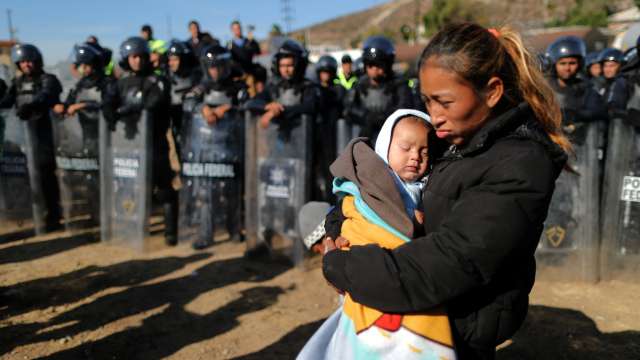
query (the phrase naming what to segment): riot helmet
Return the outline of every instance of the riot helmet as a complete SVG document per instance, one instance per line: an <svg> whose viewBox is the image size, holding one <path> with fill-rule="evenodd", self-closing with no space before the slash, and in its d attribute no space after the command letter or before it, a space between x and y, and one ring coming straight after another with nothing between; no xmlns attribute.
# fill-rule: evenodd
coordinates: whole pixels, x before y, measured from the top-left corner
<svg viewBox="0 0 640 360"><path fill-rule="evenodd" d="M579 62L583 62L586 55L586 46L583 40L575 36L563 36L554 41L546 50L549 55L553 64L556 64L560 59L568 57L573 57L577 58Z"/></svg>
<svg viewBox="0 0 640 360"><path fill-rule="evenodd" d="M540 70L544 73L548 73L552 66L551 60L549 54L545 52L546 53L542 53L538 54L537 59L539 64Z"/></svg>
<svg viewBox="0 0 640 360"><path fill-rule="evenodd" d="M336 77L338 67L338 63L333 56L329 55L323 55L318 60L315 65L316 74L319 75L320 71L325 71L330 73L332 78Z"/></svg>
<svg viewBox="0 0 640 360"><path fill-rule="evenodd" d="M189 69L197 64L197 59L194 54L190 46L184 42L177 40L173 40L169 45L167 52L168 57L171 58L172 56L180 58L179 66L176 72L180 71L184 69Z"/></svg>
<svg viewBox="0 0 640 360"><path fill-rule="evenodd" d="M218 72L218 79L214 81L220 82L225 80L231 75L232 61L232 56L230 51L226 48L216 44L209 46L202 51L200 59L204 74L210 79L213 80L209 73L209 68L217 68Z"/></svg>
<svg viewBox="0 0 640 360"><path fill-rule="evenodd" d="M38 48L35 45L24 43L13 45L11 53L11 59L14 64L19 68L19 63L22 61L29 61L33 63L36 69L42 69L43 65L43 61L42 56Z"/></svg>
<svg viewBox="0 0 640 360"><path fill-rule="evenodd" d="M599 60L602 65L602 73L605 79L613 79L619 73L620 69L623 64L623 59L624 55L622 51L614 48L608 48L603 50L600 54Z"/></svg>
<svg viewBox="0 0 640 360"><path fill-rule="evenodd" d="M279 63L282 58L289 57L293 58L294 64L294 69L293 80L303 80L308 63L308 52L301 43L291 39L286 39L280 46L277 51L273 56L272 63L272 73L277 78L281 78L279 67Z"/></svg>
<svg viewBox="0 0 640 360"><path fill-rule="evenodd" d="M129 64L128 57L132 55L138 55L142 57L146 63L148 63L150 54L150 50L147 41L140 37L135 36L129 38L122 43L120 47L120 60L119 64L121 68L130 71L131 69Z"/></svg>
<svg viewBox="0 0 640 360"><path fill-rule="evenodd" d="M622 51L618 49L612 48L607 48L603 50L602 50L599 55L598 62L615 61L613 62L622 63L623 61L624 55Z"/></svg>
<svg viewBox="0 0 640 360"><path fill-rule="evenodd" d="M74 46L74 65L77 66L81 64L86 64L91 65L94 69L99 70L104 66L103 62L104 56L96 47L88 43L84 43L79 45Z"/></svg>
<svg viewBox="0 0 640 360"><path fill-rule="evenodd" d="M395 49L392 43L388 38L381 36L372 36L365 40L363 47L363 53L362 57L364 65L376 65L386 70L388 75L390 74L392 65L395 60Z"/></svg>

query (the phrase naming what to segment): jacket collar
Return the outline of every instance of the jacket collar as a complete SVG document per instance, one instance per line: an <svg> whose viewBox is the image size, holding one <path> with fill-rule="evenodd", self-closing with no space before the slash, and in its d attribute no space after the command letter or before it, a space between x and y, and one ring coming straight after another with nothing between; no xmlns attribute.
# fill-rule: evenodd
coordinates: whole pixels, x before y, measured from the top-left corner
<svg viewBox="0 0 640 360"><path fill-rule="evenodd" d="M542 145L548 153L555 164L560 167L563 167L567 159L567 154L556 144L550 139L536 120L532 111L528 103L523 102L486 123L483 127L476 132L467 144L460 148L452 145L446 153L444 157L449 159L462 158L484 151L500 140L505 139L526 139L535 141Z"/></svg>

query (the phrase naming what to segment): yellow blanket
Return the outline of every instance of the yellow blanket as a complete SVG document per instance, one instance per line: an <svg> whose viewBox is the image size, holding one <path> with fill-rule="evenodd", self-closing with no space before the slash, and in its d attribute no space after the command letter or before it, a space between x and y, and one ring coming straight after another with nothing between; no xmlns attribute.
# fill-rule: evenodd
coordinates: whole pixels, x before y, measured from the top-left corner
<svg viewBox="0 0 640 360"><path fill-rule="evenodd" d="M364 331L375 325L382 331L393 332L401 326L416 334L445 346L453 348L453 340L449 320L445 310L441 308L418 314L386 314L356 302L346 293L343 311L353 322L357 333ZM356 208L353 196L349 195L343 199L342 209L345 219L341 228L341 235L349 240L351 245L359 245L376 244L384 248L392 249L406 243L382 227L370 222L361 215Z"/></svg>

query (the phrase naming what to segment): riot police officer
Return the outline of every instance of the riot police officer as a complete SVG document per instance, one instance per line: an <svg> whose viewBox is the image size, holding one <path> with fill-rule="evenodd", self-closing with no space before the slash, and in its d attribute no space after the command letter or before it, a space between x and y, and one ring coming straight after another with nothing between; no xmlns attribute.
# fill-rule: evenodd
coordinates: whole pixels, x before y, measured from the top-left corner
<svg viewBox="0 0 640 360"><path fill-rule="evenodd" d="M362 126L359 136L365 136L374 141L385 119L394 111L399 108L410 108L412 104L412 98L407 82L394 74L392 68L395 58L395 48L389 39L381 36L372 36L363 43L363 60L366 75L360 78L357 83L347 97L345 108L345 117L354 124Z"/></svg>
<svg viewBox="0 0 640 360"><path fill-rule="evenodd" d="M155 74L150 59L150 51L147 41L139 37L130 37L121 44L120 51L121 59L119 65L126 72L117 82L105 98L105 117L114 121L129 119L138 115L144 110L148 112L153 124L152 140L153 146L153 154L152 177L158 200L163 203L165 226L165 239L168 245L175 245L177 241L177 194L171 183L173 176L169 161L169 147L167 137L167 132L170 126L170 83L165 77Z"/></svg>
<svg viewBox="0 0 640 360"><path fill-rule="evenodd" d="M185 147L182 162L190 162L209 163L234 169L226 175L210 175L206 177L183 171L183 175L190 178L198 186L205 186L209 189L194 189L184 197L181 195L181 208L186 210L179 216L196 218L209 217L211 222L199 225L208 229L202 229L197 233L202 235L194 239L191 246L197 250L213 245L213 236L215 225L223 218L230 238L238 241L242 240L242 224L241 219L243 179L241 165L244 144L243 140L241 106L248 97L246 84L241 80L232 77L232 55L229 50L215 43L203 49L200 58L204 75L202 81L187 97L202 105L200 109L200 115L207 123L195 123L195 116L191 116L191 124L183 130ZM185 203L194 194L201 194L194 198L200 207L213 209L209 214L203 214L191 204ZM181 220L180 230L189 225L183 225ZM194 105L192 112L199 108ZM184 223L191 224L190 220Z"/></svg>
<svg viewBox="0 0 640 360"><path fill-rule="evenodd" d="M330 165L335 159L336 155L335 151L336 147L336 124L342 113L342 102L346 91L343 83L337 78L338 64L336 60L330 55L322 55L315 65L315 69L318 80L320 94L319 101L319 115L316 120L314 132L314 147L315 151L314 171L317 175L315 179L317 183L314 189L316 192L313 196L313 200L329 200L332 195L332 177L328 170Z"/></svg>
<svg viewBox="0 0 640 360"><path fill-rule="evenodd" d="M605 100L610 112L613 112L612 117L619 117L624 118L631 122L636 126L640 126L640 118L636 110L632 110L635 116L628 116L628 104L631 99L640 95L635 90L635 85L640 85L638 81L638 75L640 71L640 59L637 55L637 52L629 51L624 55L627 59L624 66L620 69L620 76L616 77ZM640 37L638 37L636 46L631 49L637 49L640 45ZM632 105L631 108L636 109Z"/></svg>
<svg viewBox="0 0 640 360"><path fill-rule="evenodd" d="M614 48L606 48L600 53L599 60L602 69L603 87L599 90L604 99L608 98L613 84L623 64L623 52Z"/></svg>
<svg viewBox="0 0 640 360"><path fill-rule="evenodd" d="M585 58L585 70L586 76L591 82L597 92L601 95L604 93L606 86L606 82L602 74L602 65L600 61L600 52L590 52Z"/></svg>
<svg viewBox="0 0 640 360"><path fill-rule="evenodd" d="M255 97L266 101L265 112L260 121L262 126L266 128L271 121L279 125L281 129L286 129L290 122L303 114L314 115L317 104L317 98L314 86L304 75L308 64L307 51L299 42L287 38L273 56L272 65L272 78L264 91Z"/></svg>
<svg viewBox="0 0 640 360"><path fill-rule="evenodd" d="M563 114L563 126L568 133L573 134L574 139L579 136L579 129L583 123L599 120L606 120L607 114L603 99L580 73L586 54L586 47L583 40L574 36L566 36L558 39L547 48L553 64L551 71L550 83L560 103Z"/></svg>
<svg viewBox="0 0 640 360"><path fill-rule="evenodd" d="M202 73L199 68L197 58L188 44L180 41L172 41L168 50L168 77L171 83L171 125L174 136L180 144L180 139L183 110L183 100L185 95L201 82Z"/></svg>
<svg viewBox="0 0 640 360"><path fill-rule="evenodd" d="M58 164L57 174L61 188L63 210L67 228L81 223L71 221L75 214L87 214L91 216L87 224L97 224L100 212L99 201L100 190L98 177L99 137L99 129L101 118L102 97L112 81L103 71L106 58L93 44L84 43L74 47L74 61L73 66L81 77L74 87L70 90L64 103L54 105L53 127L54 133L55 153Z"/></svg>
<svg viewBox="0 0 640 360"><path fill-rule="evenodd" d="M36 220L42 217L45 231L52 231L60 228L59 190L55 174L55 161L54 156L51 119L49 113L51 108L59 102L59 96L62 91L62 87L58 79L53 75L44 72L42 56L38 48L30 44L18 44L13 47L11 56L13 61L20 72L21 76L16 77L7 93L0 102L0 108L9 108L15 106L17 116L27 123L28 135L32 140L32 152L34 152L30 158L34 163L30 165L30 171L37 172L39 176L30 175L32 195L38 198L37 189L41 191L43 204L37 204L41 201L35 198ZM43 229L35 229L39 231Z"/></svg>
<svg viewBox="0 0 640 360"><path fill-rule="evenodd" d="M88 89L95 89L100 93L104 93L107 87L108 80L105 73L103 72L105 57L103 53L99 52L98 48L89 43L85 43L74 47L74 54L75 60L73 64L81 78L76 84L75 88L68 93L67 98L64 103L56 104L53 109L56 114L61 115L67 114L73 115L80 110L90 108L100 109L102 103L96 102L78 102L78 94L83 92ZM97 130L97 124L95 126Z"/></svg>

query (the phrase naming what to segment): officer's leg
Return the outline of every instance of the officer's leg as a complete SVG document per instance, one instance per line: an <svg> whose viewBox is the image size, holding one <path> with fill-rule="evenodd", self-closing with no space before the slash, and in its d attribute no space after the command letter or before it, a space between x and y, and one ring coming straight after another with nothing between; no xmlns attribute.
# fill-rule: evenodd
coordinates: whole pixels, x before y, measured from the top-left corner
<svg viewBox="0 0 640 360"><path fill-rule="evenodd" d="M173 188L171 182L173 176L168 157L168 150L156 152L161 155L154 162L153 181L158 190L158 199L162 204L164 212L165 236L165 240L168 245L177 245L178 211L178 198L177 193Z"/></svg>
<svg viewBox="0 0 640 360"><path fill-rule="evenodd" d="M61 226L60 221L61 217L60 204L60 197L58 180L55 174L55 164L52 159L51 161L47 161L41 164L39 170L41 175L40 178L41 186L44 198L47 214L45 219L46 229L47 232L58 230Z"/></svg>

